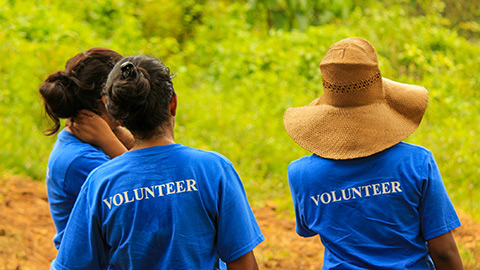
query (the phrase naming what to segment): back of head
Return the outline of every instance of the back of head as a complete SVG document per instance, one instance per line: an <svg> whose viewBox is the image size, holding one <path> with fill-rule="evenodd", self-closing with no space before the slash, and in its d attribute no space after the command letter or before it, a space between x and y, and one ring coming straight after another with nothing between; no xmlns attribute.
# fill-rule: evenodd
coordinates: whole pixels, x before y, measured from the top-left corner
<svg viewBox="0 0 480 270"><path fill-rule="evenodd" d="M174 90L172 80L169 69L158 59L144 55L133 55L125 58L118 62L110 74L105 89L105 93L107 100L106 110L114 118L122 122L125 127L131 131L136 138L143 139L148 139L156 135L160 135L164 132L163 125L170 120L170 116L169 106L174 95Z"/></svg>
<svg viewBox="0 0 480 270"><path fill-rule="evenodd" d="M64 71L60 71L53 73L44 81L39 90L44 102L44 107L47 114L54 122L53 126L45 131L45 135L51 135L56 133L60 127L60 119L74 117L80 109L88 109L98 113L98 101L101 99L102 91L109 73L116 63L123 57L116 52L105 48L93 48L89 50L81 53L68 60Z"/></svg>

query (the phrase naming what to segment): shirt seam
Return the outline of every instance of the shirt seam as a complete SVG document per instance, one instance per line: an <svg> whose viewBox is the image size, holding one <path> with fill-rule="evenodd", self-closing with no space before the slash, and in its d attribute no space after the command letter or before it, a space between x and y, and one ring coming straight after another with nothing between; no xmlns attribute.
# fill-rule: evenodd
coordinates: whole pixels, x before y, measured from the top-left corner
<svg viewBox="0 0 480 270"><path fill-rule="evenodd" d="M265 240L264 236L263 235L259 235L258 237L248 244L239 249L223 260L227 263L234 261L244 255L251 251L259 244Z"/></svg>
<svg viewBox="0 0 480 270"><path fill-rule="evenodd" d="M461 222L457 219L453 221L438 229L431 232L427 232L429 233L425 234L425 238L427 241L439 236L440 236L453 230L461 226Z"/></svg>

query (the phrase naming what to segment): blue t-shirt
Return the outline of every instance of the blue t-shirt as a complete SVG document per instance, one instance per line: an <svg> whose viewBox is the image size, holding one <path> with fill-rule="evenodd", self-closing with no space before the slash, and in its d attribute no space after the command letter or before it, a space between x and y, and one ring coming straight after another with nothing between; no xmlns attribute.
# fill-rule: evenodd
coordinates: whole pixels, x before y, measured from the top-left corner
<svg viewBox="0 0 480 270"><path fill-rule="evenodd" d="M319 234L325 249L323 269L434 269L426 241L446 233L461 225L443 184L438 168L431 152L422 147L402 142L393 147L368 157L346 160L337 160L325 159L315 155L307 156L291 163L288 170L289 182L295 209L297 233L302 236L309 237Z"/></svg>
<svg viewBox="0 0 480 270"><path fill-rule="evenodd" d="M72 133L65 130L58 132L57 139L49 158L47 169L46 179L48 199L51 214L56 230L56 234L53 239L56 248L59 248L68 219L78 194L82 185L91 171L111 159L100 149L77 139Z"/></svg>
<svg viewBox="0 0 480 270"><path fill-rule="evenodd" d="M214 269L220 259L227 263L233 261L251 251L264 239L247 200L242 183L232 165L227 159L217 153L204 151L177 144L172 144L136 150L124 154L101 166L91 173L80 193L68 224L57 258L52 264L52 269L154 269Z"/></svg>

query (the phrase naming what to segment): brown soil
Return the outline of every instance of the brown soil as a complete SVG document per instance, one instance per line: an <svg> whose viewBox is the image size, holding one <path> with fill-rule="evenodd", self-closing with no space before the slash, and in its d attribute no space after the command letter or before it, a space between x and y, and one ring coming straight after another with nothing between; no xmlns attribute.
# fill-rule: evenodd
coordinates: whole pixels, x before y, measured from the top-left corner
<svg viewBox="0 0 480 270"><path fill-rule="evenodd" d="M45 187L43 183L24 178L14 176L0 179L0 269L14 269L18 270L37 269L49 269L50 262L56 255L56 251L51 240L55 231L49 212ZM255 214L265 236L266 240L255 249L255 253L260 269L320 269L322 265L323 249L318 237L304 239L295 234L295 222L292 218L277 211L274 203L266 202L264 208L254 209ZM454 234L461 251L466 269L480 269L476 264L480 264L480 225L476 223L462 211L458 211L463 226L456 230Z"/></svg>

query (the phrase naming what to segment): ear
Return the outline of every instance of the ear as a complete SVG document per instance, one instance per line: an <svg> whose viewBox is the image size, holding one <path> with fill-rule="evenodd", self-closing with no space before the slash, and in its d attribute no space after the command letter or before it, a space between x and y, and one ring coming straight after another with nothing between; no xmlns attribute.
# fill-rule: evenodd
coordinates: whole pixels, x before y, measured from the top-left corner
<svg viewBox="0 0 480 270"><path fill-rule="evenodd" d="M177 95L175 92L174 95L172 97L169 108L170 112L172 116L176 116L177 104Z"/></svg>
<svg viewBox="0 0 480 270"><path fill-rule="evenodd" d="M102 101L104 106L106 105L106 97L104 94L101 98Z"/></svg>

